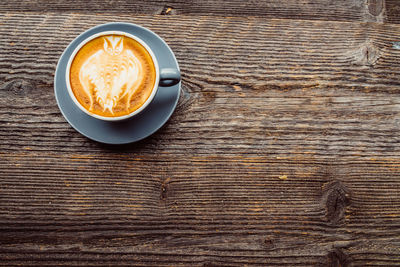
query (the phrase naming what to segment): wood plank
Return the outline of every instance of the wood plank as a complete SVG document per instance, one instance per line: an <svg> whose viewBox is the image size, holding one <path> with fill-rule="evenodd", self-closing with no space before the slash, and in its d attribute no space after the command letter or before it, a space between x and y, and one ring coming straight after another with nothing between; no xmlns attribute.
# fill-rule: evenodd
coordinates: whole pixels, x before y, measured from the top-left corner
<svg viewBox="0 0 400 267"><path fill-rule="evenodd" d="M162 36L173 47L181 66L183 77L183 94L179 107L170 121L163 130L142 143L129 146L129 150L153 154L156 148L184 155L188 148L200 154L220 153L235 154L242 153L288 155L307 153L323 159L333 159L345 157L393 157L399 155L400 145L397 133L400 124L399 113L399 62L400 50L393 48L392 41L400 38L398 26L391 25L341 23L227 18L156 17L144 16L134 20L124 19L149 27ZM3 18L3 24L8 25L1 33L3 37L1 44L1 118L3 126L0 131L5 141L0 144L2 150L19 151L28 147L40 151L57 150L61 152L78 151L84 148L87 153L103 151L104 147L88 140L70 128L60 114L53 95L53 74L59 56L70 41L81 31L104 21L112 21L113 17L70 14L60 15L34 15L27 17L17 13ZM181 28L180 35L167 34L165 29L170 26ZM36 40L39 36L45 40L42 44ZM19 24L24 16L25 24ZM174 142L164 141L173 138Z"/></svg>
<svg viewBox="0 0 400 267"><path fill-rule="evenodd" d="M250 265L325 266L331 261L364 266L368 264L391 266L399 263L400 203L399 161L346 161L318 164L311 157L278 159L271 156L199 156L190 152L184 157L171 155L143 156L128 153L122 161L120 153L105 153L94 157L76 155L25 153L9 155L2 153L2 168L0 212L0 252L1 264L46 265L63 264L71 266L97 264L150 264L159 266L176 265L227 265L231 266ZM286 179L278 178L286 174Z"/></svg>
<svg viewBox="0 0 400 267"><path fill-rule="evenodd" d="M326 0L304 0L300 1L296 0L287 0L283 1L277 0L258 1L226 0L205 1L201 0L191 0L187 1L177 0L168 1L162 0L134 1L121 0L105 1L94 0L89 2L84 0L74 1L74 4L64 1L52 0L34 0L36 1L7 0L0 3L0 12L13 12L17 11L28 12L67 12L93 14L93 13L112 14L127 14L131 15L140 14L151 14L156 15L160 14L169 15L212 15L235 16L260 16L264 18L289 18L311 20L356 21L383 21L385 18L385 6L383 0L342 0L338 1Z"/></svg>
<svg viewBox="0 0 400 267"><path fill-rule="evenodd" d="M283 266L363 266L370 265L393 266L400 264L400 193L399 96L400 50L393 47L393 41L400 38L400 26L375 23L354 23L235 17L149 16L120 16L120 20L138 23L159 33L171 46L179 60L183 76L183 92L178 109L168 124L156 134L140 143L117 147L102 145L84 138L69 127L58 110L53 93L53 74L58 58L67 44L80 32L99 23L115 20L112 15L54 14L24 14L17 12L0 16L0 126L0 265L65 266L115 265L198 266ZM167 33L170 27L180 29L175 33Z"/></svg>
<svg viewBox="0 0 400 267"><path fill-rule="evenodd" d="M385 8L387 11L387 22L400 24L400 1L394 0L386 0L385 3Z"/></svg>

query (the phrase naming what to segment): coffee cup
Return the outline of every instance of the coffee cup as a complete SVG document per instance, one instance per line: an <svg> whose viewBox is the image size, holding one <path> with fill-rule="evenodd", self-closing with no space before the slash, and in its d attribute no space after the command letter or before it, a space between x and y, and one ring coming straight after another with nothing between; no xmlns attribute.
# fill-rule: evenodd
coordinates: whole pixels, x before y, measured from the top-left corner
<svg viewBox="0 0 400 267"><path fill-rule="evenodd" d="M143 111L152 101L158 90L169 90L166 88L180 83L180 70L173 68L160 68L156 56L147 43L133 34L122 31L104 31L92 35L79 43L69 58L65 72L68 93L76 106L82 111L90 116L100 120L109 121L119 121L131 118Z"/></svg>

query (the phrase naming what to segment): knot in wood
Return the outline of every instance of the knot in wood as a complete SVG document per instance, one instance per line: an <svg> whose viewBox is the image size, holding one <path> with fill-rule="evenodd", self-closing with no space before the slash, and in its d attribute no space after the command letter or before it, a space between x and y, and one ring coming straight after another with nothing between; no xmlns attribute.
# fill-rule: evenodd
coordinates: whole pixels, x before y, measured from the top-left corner
<svg viewBox="0 0 400 267"><path fill-rule="evenodd" d="M169 185L169 183L171 179L172 178L167 178L166 180L162 182L161 187L160 199L163 200L165 200L167 197Z"/></svg>
<svg viewBox="0 0 400 267"><path fill-rule="evenodd" d="M381 55L381 53L378 48L369 41L363 43L357 50L353 52L354 62L357 65L369 66L370 67L374 66Z"/></svg>
<svg viewBox="0 0 400 267"><path fill-rule="evenodd" d="M349 256L347 255L341 250L337 248L334 249L334 250L328 253L327 258L327 264L324 266L335 267L344 267L349 266L350 260Z"/></svg>
<svg viewBox="0 0 400 267"><path fill-rule="evenodd" d="M384 8L384 1L382 0L368 0L368 10L371 15L376 16L380 15L382 12Z"/></svg>
<svg viewBox="0 0 400 267"><path fill-rule="evenodd" d="M326 211L326 217L328 221L331 225L337 225L343 222L344 217L347 206L350 204L350 191L342 182L338 181L332 181L323 187L324 194L323 195L323 203L325 207Z"/></svg>
<svg viewBox="0 0 400 267"><path fill-rule="evenodd" d="M264 246L269 249L273 248L274 247L274 243L272 239L268 237L267 236L264 240Z"/></svg>
<svg viewBox="0 0 400 267"><path fill-rule="evenodd" d="M178 111L184 113L181 111L187 110L195 101L195 94L192 95L192 94L184 84L181 89L180 97L178 103L177 109Z"/></svg>
<svg viewBox="0 0 400 267"><path fill-rule="evenodd" d="M33 89L34 87L33 83L32 82L20 79L16 80L14 80L7 83L2 86L2 89L8 92L12 93L16 95L22 96L29 95Z"/></svg>

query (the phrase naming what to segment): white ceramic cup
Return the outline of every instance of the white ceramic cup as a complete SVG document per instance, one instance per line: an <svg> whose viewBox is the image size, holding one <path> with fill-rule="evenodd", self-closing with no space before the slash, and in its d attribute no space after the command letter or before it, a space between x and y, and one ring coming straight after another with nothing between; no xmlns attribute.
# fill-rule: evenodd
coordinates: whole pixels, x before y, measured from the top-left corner
<svg viewBox="0 0 400 267"><path fill-rule="evenodd" d="M173 86L180 82L180 73L178 69L172 68L164 68L160 70L157 59L153 52L150 48L144 41L137 37L129 33L122 31L104 31L92 35L83 41L75 48L68 61L66 69L66 74L67 89L71 98L76 106L85 113L94 118L106 121L118 121L125 120L134 116L138 114L142 111L151 103L159 88ZM128 114L122 116L110 117L103 116L96 114L92 113L83 107L76 98L72 90L70 82L70 70L73 59L81 48L90 41L96 38L105 35L120 35L128 37L135 40L143 46L148 52L150 54L153 61L156 73L156 79L155 84L150 95L146 101L139 108ZM160 90L166 90L165 88Z"/></svg>

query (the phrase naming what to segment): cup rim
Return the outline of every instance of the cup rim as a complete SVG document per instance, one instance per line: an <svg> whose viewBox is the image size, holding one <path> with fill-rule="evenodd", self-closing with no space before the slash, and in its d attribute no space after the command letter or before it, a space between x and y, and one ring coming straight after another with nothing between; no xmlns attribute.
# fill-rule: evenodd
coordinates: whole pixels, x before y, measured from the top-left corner
<svg viewBox="0 0 400 267"><path fill-rule="evenodd" d="M160 76L159 71L159 67L157 59L150 47L141 39L134 35L124 31L114 30L109 31L102 31L91 35L79 43L73 51L68 60L65 74L67 89L70 96L76 106L82 111L88 115L97 119L105 121L119 121L127 119L132 117L136 115L145 109L151 102L156 94L158 90ZM147 99L139 108L128 114L120 116L112 117L103 116L96 114L92 113L83 107L76 98L72 90L70 82L70 70L73 60L80 49L90 41L104 35L120 35L128 37L133 39L139 43L145 48L152 58L155 69L156 75L156 79L150 95Z"/></svg>

